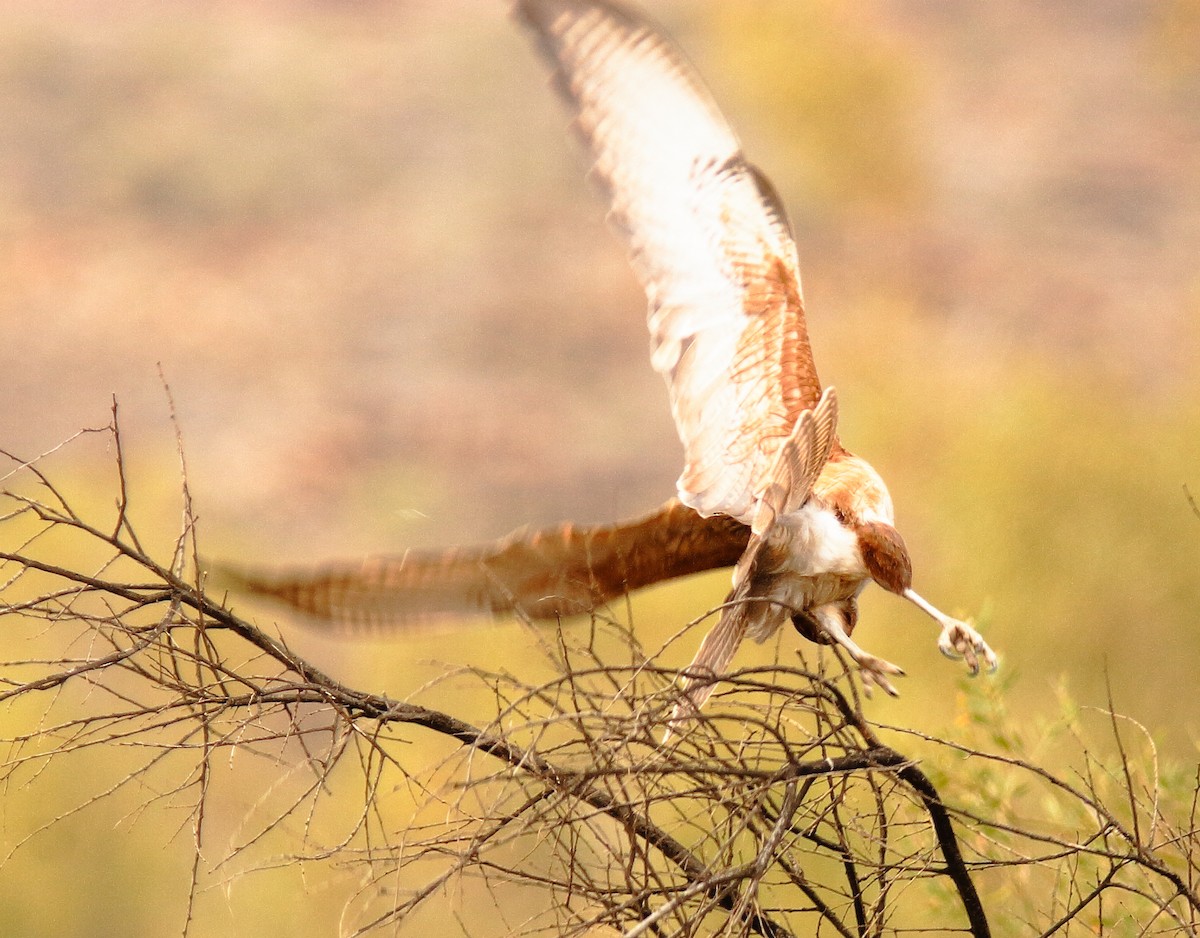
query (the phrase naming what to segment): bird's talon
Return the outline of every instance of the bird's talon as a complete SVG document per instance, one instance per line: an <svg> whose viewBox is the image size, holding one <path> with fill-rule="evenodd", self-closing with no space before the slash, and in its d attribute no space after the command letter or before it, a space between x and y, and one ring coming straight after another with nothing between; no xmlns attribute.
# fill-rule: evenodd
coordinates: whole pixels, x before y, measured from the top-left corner
<svg viewBox="0 0 1200 938"><path fill-rule="evenodd" d="M889 679L889 675L901 677L905 676L904 670L888 661L869 655L864 655L856 659L856 663L860 666L864 692L871 698L873 687L878 687L891 697L896 697L900 696L899 692L893 685Z"/></svg>
<svg viewBox="0 0 1200 938"><path fill-rule="evenodd" d="M998 659L979 632L967 623L951 620L944 623L943 630L938 642L939 650L949 658L964 660L971 676L977 676L982 669L981 661L986 664L989 672L994 672L998 666Z"/></svg>

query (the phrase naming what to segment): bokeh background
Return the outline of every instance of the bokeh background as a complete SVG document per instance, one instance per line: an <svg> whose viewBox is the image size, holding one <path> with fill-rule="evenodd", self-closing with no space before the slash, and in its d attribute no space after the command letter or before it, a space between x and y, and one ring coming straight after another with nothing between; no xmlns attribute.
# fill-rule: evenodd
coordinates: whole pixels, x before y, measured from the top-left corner
<svg viewBox="0 0 1200 938"><path fill-rule="evenodd" d="M2 0L0 33L0 446L29 458L120 409L138 523L166 548L178 521L178 470L160 366L175 400L206 554L261 563L303 562L498 537L518 524L608 520L649 510L671 494L681 459L662 384L648 366L642 298L540 65L498 0L122 3ZM1195 763L1200 722L1196 669L1200 659L1200 519L1187 497L1200 491L1200 4L1197 0L952 3L907 0L647 1L644 6L684 47L793 214L818 368L842 399L842 438L887 478L917 567L917 588L948 611L978 616L1002 657L1005 704L1023 720L1053 718L1063 686L1082 704L1114 704L1149 728L1165 761ZM23 934L154 935L181 930L190 843L175 823L99 809L52 829L0 865L0 913ZM244 606L327 669L366 688L406 696L448 662L521 668L530 637L512 625L378 643L331 641L264 607ZM935 653L935 629L919 614L877 591L863 604L862 644L908 669L901 700L871 702L876 718L933 733L952 727L962 704L960 669ZM203 895L193 934L332 934L341 888L327 870L316 885L271 873L214 885ZM631 615L650 648L721 598L728 578L715 574L636 597ZM85 502L112 504L112 451L75 445L47 463ZM86 796L87 778L62 778L9 804L69 804ZM23 807L6 809L5 854L28 832ZM220 804L234 816L256 793L231 791ZM6 637L5 658L20 659L23 647Z"/></svg>

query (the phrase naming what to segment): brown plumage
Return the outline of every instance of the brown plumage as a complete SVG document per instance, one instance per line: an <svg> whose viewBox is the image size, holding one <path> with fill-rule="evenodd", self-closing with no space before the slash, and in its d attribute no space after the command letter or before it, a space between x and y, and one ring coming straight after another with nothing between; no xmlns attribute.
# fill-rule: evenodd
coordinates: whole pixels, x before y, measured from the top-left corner
<svg viewBox="0 0 1200 938"><path fill-rule="evenodd" d="M515 533L497 544L442 552L415 552L307 572L240 574L242 587L281 599L312 615L359 626L402 626L439 616L520 611L534 618L575 613L656 581L736 563L729 603L684 675L685 698L672 725L703 704L745 637L763 641L787 621L813 641L841 646L859 666L865 682L895 693L891 680L901 669L862 650L851 637L858 618L857 596L870 580L916 604L942 625L941 650L965 659L973 672L997 659L976 630L939 612L912 590L912 563L894 523L891 495L872 466L840 445L836 435L837 400L818 380L805 321L796 247L780 199L766 177L743 156L736 137L680 53L646 21L608 0L516 0L515 11L547 56L609 201L611 220L629 245L631 265L647 294L652 366L663 375L685 456L676 501L629 524Z"/></svg>
<svg viewBox="0 0 1200 938"><path fill-rule="evenodd" d="M535 531L525 526L492 543L438 550L415 550L310 568L271 570L221 566L215 569L224 583L236 589L278 600L309 616L351 630L384 631L475 615L497 616L516 613L533 619L552 619L586 612L632 591L671 578L733 565L742 554L750 535L749 528L723 515L705 519L673 498L654 512L632 521L591 526L562 525Z"/></svg>

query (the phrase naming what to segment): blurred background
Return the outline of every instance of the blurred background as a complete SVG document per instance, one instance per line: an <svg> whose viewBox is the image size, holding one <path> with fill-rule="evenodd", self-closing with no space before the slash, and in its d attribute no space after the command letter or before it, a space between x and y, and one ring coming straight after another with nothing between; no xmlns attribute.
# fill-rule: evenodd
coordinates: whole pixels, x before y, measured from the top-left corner
<svg viewBox="0 0 1200 938"><path fill-rule="evenodd" d="M166 550L178 520L178 470L160 366L177 404L204 554L257 563L307 562L494 538L523 523L610 520L647 511L669 496L682 459L661 380L648 366L644 303L540 64L497 0L120 3L2 0L0 27L0 446L29 459L85 427L105 425L117 396L138 525ZM976 616L1000 654L1006 705L1023 719L1053 718L1063 686L1082 704L1114 705L1150 728L1163 759L1195 764L1200 720L1195 671L1200 659L1200 518L1188 499L1200 486L1200 0L954 3L922 0L749 0L739 3L649 0L641 5L678 40L789 207L799 245L812 340L823 379L839 387L842 439L887 479L917 568L916 588L951 613ZM91 879L145 881L144 857L166 848L183 876L191 843L143 817L134 832L113 819L46 837L0 868L0 910L28 934L101 934L107 908L122 936L183 928L172 878L132 903L83 891ZM406 697L445 663L521 667L529 637L512 625L380 643L331 641L265 607L244 607L324 668L364 688ZM952 725L962 705L961 668L935 653L936 629L918 613L874 590L864 604L861 643L908 669L900 701L872 701L875 718L936 733ZM213 890L193 933L326 934L336 927L338 901L279 920L260 878L248 890ZM720 600L729 578L719 573L637 596L631 614L648 648ZM80 446L61 451L46 467L87 501L110 506L116 490L111 451ZM70 882L79 906L29 886ZM769 660L771 647L746 651L744 661Z"/></svg>

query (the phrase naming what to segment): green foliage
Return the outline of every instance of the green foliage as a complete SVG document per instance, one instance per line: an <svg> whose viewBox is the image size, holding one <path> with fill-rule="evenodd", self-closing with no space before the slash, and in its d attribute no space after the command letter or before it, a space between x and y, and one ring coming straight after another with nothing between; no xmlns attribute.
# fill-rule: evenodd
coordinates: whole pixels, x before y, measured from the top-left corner
<svg viewBox="0 0 1200 938"><path fill-rule="evenodd" d="M1030 725L1013 717L1006 702L1009 689L998 683L971 682L959 694L955 724L943 735L962 756L957 760L942 748L934 757L938 769L926 768L944 792L951 792L967 846L990 869L978 877L987 907L992 909L995 935L1043 934L1054 925L1104 935L1187 933L1182 923L1195 921L1196 910L1180 897L1164 872L1185 877L1200 857L1194 814L1198 780L1196 766L1161 755L1150 731L1134 721L1105 709L1081 705L1063 686L1056 691L1057 710ZM938 902L952 902L939 883L933 886Z"/></svg>

